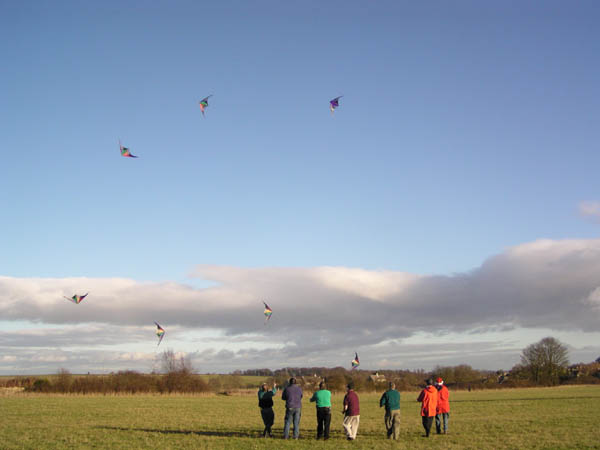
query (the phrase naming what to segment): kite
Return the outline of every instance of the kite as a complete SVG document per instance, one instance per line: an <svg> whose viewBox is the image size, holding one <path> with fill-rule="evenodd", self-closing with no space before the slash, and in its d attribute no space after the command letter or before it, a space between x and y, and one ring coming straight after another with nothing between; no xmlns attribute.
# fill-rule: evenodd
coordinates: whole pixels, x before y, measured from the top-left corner
<svg viewBox="0 0 600 450"><path fill-rule="evenodd" d="M165 330L156 322L154 322L157 328L156 333L156 334L159 339L157 346L157 348L160 344L164 336L165 332Z"/></svg>
<svg viewBox="0 0 600 450"><path fill-rule="evenodd" d="M122 146L120 140L119 143L121 155L121 156L125 157L136 158L138 157L131 154L129 148Z"/></svg>
<svg viewBox="0 0 600 450"><path fill-rule="evenodd" d="M333 115L335 109L338 107L339 107L339 99L344 96L340 96L330 100L330 110Z"/></svg>
<svg viewBox="0 0 600 450"><path fill-rule="evenodd" d="M72 303L78 304L89 294L87 293L84 295L73 295L72 297L68 297L64 296L64 298L69 299L67 300L74 302Z"/></svg>
<svg viewBox="0 0 600 450"><path fill-rule="evenodd" d="M266 318L265 321L265 325L269 319L270 319L273 311L272 310L266 303L266 302L263 301L263 302L265 306L264 314Z"/></svg>
<svg viewBox="0 0 600 450"><path fill-rule="evenodd" d="M205 108L208 107L208 99L213 96L211 94L200 101L199 104L203 117L205 114Z"/></svg>
<svg viewBox="0 0 600 450"><path fill-rule="evenodd" d="M352 369L355 369L360 365L359 358L356 352L355 353L355 358L351 361Z"/></svg>

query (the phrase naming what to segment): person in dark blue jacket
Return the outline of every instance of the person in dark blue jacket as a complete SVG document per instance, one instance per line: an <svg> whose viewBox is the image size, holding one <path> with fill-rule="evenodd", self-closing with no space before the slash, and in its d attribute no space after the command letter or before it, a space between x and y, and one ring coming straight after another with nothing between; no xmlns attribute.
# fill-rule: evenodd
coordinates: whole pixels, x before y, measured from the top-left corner
<svg viewBox="0 0 600 450"><path fill-rule="evenodd" d="M296 378L292 377L289 381L289 385L284 389L282 396L282 400L286 401L286 409L284 427L284 433L283 438L288 440L290 428L292 423L294 428L293 433L294 440L299 438L299 430L301 414L301 408L302 406L301 401L303 394L301 387L298 386Z"/></svg>

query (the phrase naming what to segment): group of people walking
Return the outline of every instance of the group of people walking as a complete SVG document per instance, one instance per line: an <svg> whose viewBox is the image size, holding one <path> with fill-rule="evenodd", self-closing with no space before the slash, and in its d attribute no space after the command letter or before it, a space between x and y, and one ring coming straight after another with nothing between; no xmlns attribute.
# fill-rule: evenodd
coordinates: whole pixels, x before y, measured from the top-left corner
<svg viewBox="0 0 600 450"><path fill-rule="evenodd" d="M435 416L436 430L437 434L447 434L448 430L449 413L450 409L449 402L449 392L444 383L442 378L437 378L435 385L432 378L425 380L426 386L421 392L417 400L422 404L421 409L422 423L425 430L425 437L429 437L434 418Z"/></svg>
<svg viewBox="0 0 600 450"><path fill-rule="evenodd" d="M449 409L449 392L442 379L437 377L435 385L432 378L425 380L426 385L416 400L421 403L421 413L423 426L425 430L425 437L429 437L434 417L438 434L444 434L448 433ZM286 403L283 438L288 440L293 427L293 438L298 440L301 414L303 392L295 377L291 377L281 397ZM382 396L380 400L380 407L385 407L384 421L388 439L400 439L400 394L395 388L395 383L389 382L389 388ZM316 402L317 422L317 439L329 440L330 434L331 412L331 393L326 387L325 382L321 382L309 402ZM360 419L360 409L358 396L354 390L353 382L346 385L346 394L343 401L343 412L344 416L343 427L348 440L356 440ZM272 427L274 422L273 399L277 392L276 383L271 390L266 383L259 388L258 393L259 406L264 424L263 437L272 437Z"/></svg>

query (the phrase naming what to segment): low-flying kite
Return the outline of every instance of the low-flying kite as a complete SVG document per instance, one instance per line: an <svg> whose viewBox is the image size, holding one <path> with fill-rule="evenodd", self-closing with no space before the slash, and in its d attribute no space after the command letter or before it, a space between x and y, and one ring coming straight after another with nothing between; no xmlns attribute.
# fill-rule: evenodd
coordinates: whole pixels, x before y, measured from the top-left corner
<svg viewBox="0 0 600 450"><path fill-rule="evenodd" d="M211 94L200 101L199 104L203 117L205 114L205 108L208 107L208 99L213 96Z"/></svg>
<svg viewBox="0 0 600 450"><path fill-rule="evenodd" d="M335 109L338 107L339 107L339 99L344 96L340 96L330 100L330 110L333 115Z"/></svg>
<svg viewBox="0 0 600 450"><path fill-rule="evenodd" d="M73 295L72 297L68 297L64 296L67 300L71 301L76 304L78 304L89 294L87 293L84 295Z"/></svg>
<svg viewBox="0 0 600 450"><path fill-rule="evenodd" d="M165 330L156 322L154 322L157 328L156 333L157 337L159 338L158 342L157 347L159 346L164 336L165 332Z"/></svg>
<svg viewBox="0 0 600 450"><path fill-rule="evenodd" d="M121 155L121 156L125 157L136 158L138 157L131 154L129 148L122 146L120 141L119 140L119 144Z"/></svg>
<svg viewBox="0 0 600 450"><path fill-rule="evenodd" d="M355 353L355 358L351 361L352 369L355 369L360 365L359 358L356 352Z"/></svg>
<svg viewBox="0 0 600 450"><path fill-rule="evenodd" d="M264 314L266 318L265 319L265 325L267 322L271 317L273 312L271 308L263 301L265 307Z"/></svg>

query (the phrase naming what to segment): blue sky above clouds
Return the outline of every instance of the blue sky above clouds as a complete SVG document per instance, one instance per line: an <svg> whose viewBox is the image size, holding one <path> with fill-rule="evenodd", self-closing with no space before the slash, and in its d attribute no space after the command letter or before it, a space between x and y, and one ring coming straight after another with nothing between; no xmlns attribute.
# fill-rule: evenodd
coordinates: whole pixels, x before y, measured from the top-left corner
<svg viewBox="0 0 600 450"><path fill-rule="evenodd" d="M600 6L593 2L430 2L423 6L406 2L179 2L104 2L100 4L24 2L0 5L0 53L6 70L0 71L3 163L0 167L0 200L5 207L1 225L0 306L2 323L0 373L51 372L61 367L97 371L127 368L152 371L154 319L167 329L164 345L193 356L200 370L228 371L238 368L293 365L344 365L357 347L375 356L364 367L420 367L464 363L487 369L514 365L522 347L551 333L572 346L572 359L595 359L600 353L593 321L598 321L598 281L583 269L598 265L599 157L597 146ZM261 299L268 299L275 312L268 328L262 325ZM90 290L91 296L75 307L61 297ZM119 138L139 159L120 158ZM212 93L204 119L196 102ZM329 111L328 100L344 94L333 117ZM263 348L274 348L274 357L264 360Z"/></svg>

